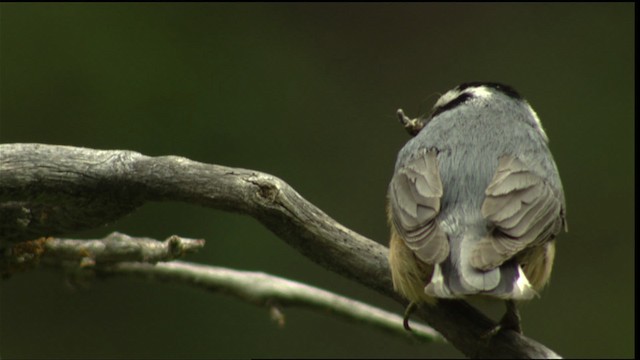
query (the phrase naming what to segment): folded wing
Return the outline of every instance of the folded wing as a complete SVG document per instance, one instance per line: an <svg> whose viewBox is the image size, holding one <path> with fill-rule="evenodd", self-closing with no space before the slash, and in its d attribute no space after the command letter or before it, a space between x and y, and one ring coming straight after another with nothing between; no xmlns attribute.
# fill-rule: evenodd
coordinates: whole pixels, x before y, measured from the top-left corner
<svg viewBox="0 0 640 360"><path fill-rule="evenodd" d="M486 197L481 208L482 215L495 227L489 234L481 239L471 254L470 264L474 267L481 270L487 270L495 268L525 248L538 245L553 238L561 229L564 223L563 214L563 204L561 195L556 193L550 184L541 177L536 174L520 160L512 156L504 156L500 158L496 173L485 192Z"/></svg>
<svg viewBox="0 0 640 360"><path fill-rule="evenodd" d="M416 255L419 259L428 264L436 264L442 262L449 255L449 245L446 234L437 224L435 219L440 211L440 204L443 191L437 160L437 151L422 149L418 155L398 170L391 181L389 195L392 211L393 224L407 245Z"/></svg>

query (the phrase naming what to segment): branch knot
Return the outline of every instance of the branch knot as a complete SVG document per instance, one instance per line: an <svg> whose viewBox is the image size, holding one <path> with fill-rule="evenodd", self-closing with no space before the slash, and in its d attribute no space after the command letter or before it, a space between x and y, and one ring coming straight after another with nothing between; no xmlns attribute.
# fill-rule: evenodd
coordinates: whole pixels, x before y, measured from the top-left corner
<svg viewBox="0 0 640 360"><path fill-rule="evenodd" d="M280 188L274 178L263 174L253 174L247 181L257 186L258 187L257 192L258 197L263 200L270 203L275 203L278 196L280 192Z"/></svg>

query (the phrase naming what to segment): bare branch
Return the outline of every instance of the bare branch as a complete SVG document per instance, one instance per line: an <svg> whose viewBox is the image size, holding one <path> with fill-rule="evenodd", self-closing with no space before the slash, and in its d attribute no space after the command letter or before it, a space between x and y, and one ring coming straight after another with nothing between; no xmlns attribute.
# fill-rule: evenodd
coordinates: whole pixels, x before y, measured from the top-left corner
<svg viewBox="0 0 640 360"><path fill-rule="evenodd" d="M0 275L6 276L18 271L33 267L41 263L47 265L75 268L80 267L89 267L97 265L112 264L117 262L136 261L154 264L160 261L170 261L181 257L188 253L196 252L204 246L205 240L184 238L173 235L163 241L158 241L150 238L132 237L118 232L114 232L102 239L77 240L53 238L42 238L30 241L21 242L6 249L0 255Z"/></svg>
<svg viewBox="0 0 640 360"><path fill-rule="evenodd" d="M279 311L279 306L299 306L319 310L326 310L345 319L362 322L397 335L428 342L444 340L441 335L428 326L418 324L414 326L414 333L404 331L401 317L378 308L314 287L263 273L232 270L224 268L186 263L187 262L155 263L163 261L170 261L189 253L197 251L204 246L205 241L183 238L174 235L163 241L147 238L134 238L121 233L114 232L103 239L81 240L46 238L22 242L10 248L0 258L0 274L9 275L17 271L40 264L50 267L65 269L76 280L90 279L92 274L107 275L129 275L142 276L156 280L171 281L229 294L256 305L269 307L279 322L284 322L284 315Z"/></svg>
<svg viewBox="0 0 640 360"><path fill-rule="evenodd" d="M177 282L231 295L256 305L267 307L277 314L276 321L284 323L284 315L280 312L281 307L299 306L317 310L326 310L345 319L365 323L397 335L428 342L444 340L439 334L428 326L417 324L413 325L413 334L404 330L401 317L394 314L355 300L344 297L309 285L259 272L240 271L220 267L208 266L178 261L167 263L159 263L155 265L129 262L116 264L111 266L96 268L98 274L121 275L135 275L157 280Z"/></svg>
<svg viewBox="0 0 640 360"><path fill-rule="evenodd" d="M250 215L259 221L291 246L320 265L361 283L406 305L406 301L393 291L387 260L387 248L346 228L308 202L283 181L271 175L249 170L200 163L176 156L148 157L131 151L103 151L73 147L35 144L5 144L0 146L0 250L11 242L21 241L94 227L113 221L148 201L180 201ZM503 331L487 340L485 335L497 325L463 301L441 301L435 306L424 306L416 313L442 334L457 348L469 357L549 358L559 356L536 341L510 331Z"/></svg>

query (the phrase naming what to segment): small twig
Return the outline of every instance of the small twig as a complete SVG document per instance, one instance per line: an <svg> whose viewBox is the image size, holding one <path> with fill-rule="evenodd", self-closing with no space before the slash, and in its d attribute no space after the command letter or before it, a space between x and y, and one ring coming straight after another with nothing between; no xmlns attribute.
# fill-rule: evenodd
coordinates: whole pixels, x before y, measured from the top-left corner
<svg viewBox="0 0 640 360"><path fill-rule="evenodd" d="M40 263L53 266L76 267L87 267L125 261L136 261L150 263L155 263L161 261L170 261L199 250L204 246L205 241L200 239L190 239L172 235L164 241L159 241L151 238L133 237L118 232L114 232L102 239L80 240L53 238L42 238L30 241L18 243L4 250L0 256L0 274L7 276L34 266Z"/></svg>
<svg viewBox="0 0 640 360"><path fill-rule="evenodd" d="M300 306L320 310L326 310L345 319L359 321L404 337L414 338L423 341L444 341L443 337L430 327L423 325L414 325L415 334L408 333L400 326L402 319L393 313L314 287L297 282L258 272L239 271L218 267L199 265L176 261L168 263L153 264L163 261L170 261L189 253L197 251L204 246L205 241L171 236L164 241L147 238L132 237L122 233L114 232L102 239L80 240L53 238L45 238L19 243L5 250L0 260L0 272L5 275L39 264L51 267L66 269L75 280L82 279L82 275L102 274L146 276L153 279L173 281L233 295L243 300L254 304L268 307L272 317L280 326L284 326L284 315L281 310L281 306Z"/></svg>
<svg viewBox="0 0 640 360"><path fill-rule="evenodd" d="M285 306L297 306L330 312L345 319L365 323L401 336L418 339L425 342L444 341L441 335L431 328L422 324L412 323L412 332L407 332L402 325L402 317L359 301L335 294L325 290L294 281L259 272L240 271L220 267L208 266L179 261L153 265L140 263L120 263L105 267L96 268L97 274L126 275L135 275L157 280L177 282L231 295L259 306L264 306L276 312L275 320L284 325L284 319L281 309Z"/></svg>

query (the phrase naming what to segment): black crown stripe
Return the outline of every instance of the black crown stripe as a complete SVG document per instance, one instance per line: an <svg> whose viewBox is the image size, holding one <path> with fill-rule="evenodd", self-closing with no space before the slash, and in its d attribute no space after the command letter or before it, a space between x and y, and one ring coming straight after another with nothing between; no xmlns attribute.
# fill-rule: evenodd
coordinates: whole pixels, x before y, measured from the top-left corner
<svg viewBox="0 0 640 360"><path fill-rule="evenodd" d="M452 109L463 103L469 99L474 97L473 96L473 95L469 93L463 93L459 95L459 96L445 104L434 109L433 114L432 112L431 117L433 117L441 113Z"/></svg>

